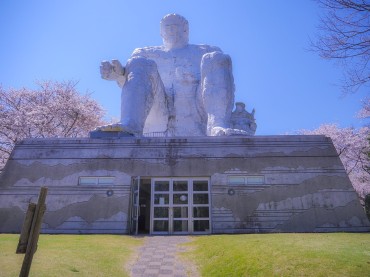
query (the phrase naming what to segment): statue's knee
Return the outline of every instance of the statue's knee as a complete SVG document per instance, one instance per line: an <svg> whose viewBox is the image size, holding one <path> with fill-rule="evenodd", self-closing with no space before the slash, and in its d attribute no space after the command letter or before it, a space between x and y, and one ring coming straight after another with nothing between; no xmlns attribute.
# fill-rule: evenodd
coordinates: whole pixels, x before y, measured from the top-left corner
<svg viewBox="0 0 370 277"><path fill-rule="evenodd" d="M157 66L155 62L145 57L137 56L138 57L133 57L129 59L126 65L128 72L143 73L148 73L150 74L157 71Z"/></svg>
<svg viewBox="0 0 370 277"><path fill-rule="evenodd" d="M213 52L207 53L203 55L201 63L202 71L204 71L203 74L206 74L207 72L217 68L221 68L230 69L231 71L232 64L230 56L221 52L217 51Z"/></svg>

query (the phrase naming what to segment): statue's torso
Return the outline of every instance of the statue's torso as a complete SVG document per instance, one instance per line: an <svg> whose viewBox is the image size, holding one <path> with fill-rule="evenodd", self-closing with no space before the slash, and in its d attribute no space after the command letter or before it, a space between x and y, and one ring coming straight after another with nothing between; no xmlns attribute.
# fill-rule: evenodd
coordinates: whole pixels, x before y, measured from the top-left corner
<svg viewBox="0 0 370 277"><path fill-rule="evenodd" d="M156 62L159 74L165 88L168 99L172 102L171 113L175 116L172 123L174 135L205 135L207 118L204 112L200 92L201 68L200 66L203 55L210 52L221 51L219 48L206 45L189 45L180 49L174 49L166 52L162 46L140 48L135 50L132 56L143 56Z"/></svg>

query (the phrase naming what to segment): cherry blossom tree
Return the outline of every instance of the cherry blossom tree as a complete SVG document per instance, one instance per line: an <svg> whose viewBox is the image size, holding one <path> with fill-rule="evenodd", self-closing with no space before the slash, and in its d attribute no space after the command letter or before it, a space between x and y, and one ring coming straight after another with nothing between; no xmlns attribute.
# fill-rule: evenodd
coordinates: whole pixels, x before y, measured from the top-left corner
<svg viewBox="0 0 370 277"><path fill-rule="evenodd" d="M370 97L366 97L362 102L362 107L357 116L362 119L370 119Z"/></svg>
<svg viewBox="0 0 370 277"><path fill-rule="evenodd" d="M100 105L87 94L83 95L78 92L76 88L76 82L72 81L65 82L46 81L42 82L37 82L37 89L24 88L18 89L5 89L0 85L0 169L4 166L15 144L25 138L69 137L80 137L87 136L89 131L93 130L96 127L103 124L103 117L105 113Z"/></svg>
<svg viewBox="0 0 370 277"><path fill-rule="evenodd" d="M362 108L358 114L358 117L364 119L370 119L370 96L363 101L363 105ZM370 134L368 137L369 148L367 154L369 162L370 160ZM370 171L370 161L368 165L366 168L369 173ZM367 125L370 129L370 122L368 122ZM370 194L369 197L370 198ZM370 201L370 199L368 200ZM369 211L370 213L370 210Z"/></svg>
<svg viewBox="0 0 370 277"><path fill-rule="evenodd" d="M340 128L334 124L325 124L314 130L303 130L299 132L300 134L311 135L325 135L331 138L348 175L355 189L359 195L361 200L364 201L366 195L370 194L370 185L369 158L368 153L370 150L368 140L370 133L370 128L366 126L359 129L349 128Z"/></svg>

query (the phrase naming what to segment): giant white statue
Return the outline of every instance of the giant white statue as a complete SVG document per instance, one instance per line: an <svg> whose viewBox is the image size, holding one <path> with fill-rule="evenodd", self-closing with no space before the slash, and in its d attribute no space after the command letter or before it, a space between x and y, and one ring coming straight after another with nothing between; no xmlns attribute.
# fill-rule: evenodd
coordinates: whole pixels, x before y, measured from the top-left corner
<svg viewBox="0 0 370 277"><path fill-rule="evenodd" d="M231 59L217 47L206 45L197 45L189 44L189 28L188 21L183 17L177 14L168 14L160 22L160 32L163 39L163 45L135 49L124 68L118 60L102 62L100 70L103 79L115 80L122 89L121 102L121 123L114 125L120 130L138 136L150 133L162 134L166 136L201 136L230 135L234 134L251 135L249 130L233 129L231 125L231 116L234 103L234 84ZM108 126L100 128L102 130L109 128Z"/></svg>

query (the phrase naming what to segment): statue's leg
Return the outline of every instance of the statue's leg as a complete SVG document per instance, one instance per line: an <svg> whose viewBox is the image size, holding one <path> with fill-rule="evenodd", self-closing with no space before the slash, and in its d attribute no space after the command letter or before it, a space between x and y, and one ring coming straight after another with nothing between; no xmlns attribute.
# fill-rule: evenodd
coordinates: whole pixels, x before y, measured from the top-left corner
<svg viewBox="0 0 370 277"><path fill-rule="evenodd" d="M121 100L121 122L123 129L136 135L142 135L146 120L153 107L158 111L159 115L166 114L166 106L157 104L160 103L165 102L164 91L163 85L158 72L157 67L155 62L143 57L133 57L128 61L126 66L127 74L127 80L122 89ZM156 99L158 98L163 98L160 100Z"/></svg>
<svg viewBox="0 0 370 277"><path fill-rule="evenodd" d="M201 79L203 103L205 110L208 115L207 128L207 135L218 135L214 132L219 132L219 130L230 128L230 118L234 102L234 92L235 90L232 72L232 67L231 58L227 55L220 52L206 53L202 58L201 67Z"/></svg>

